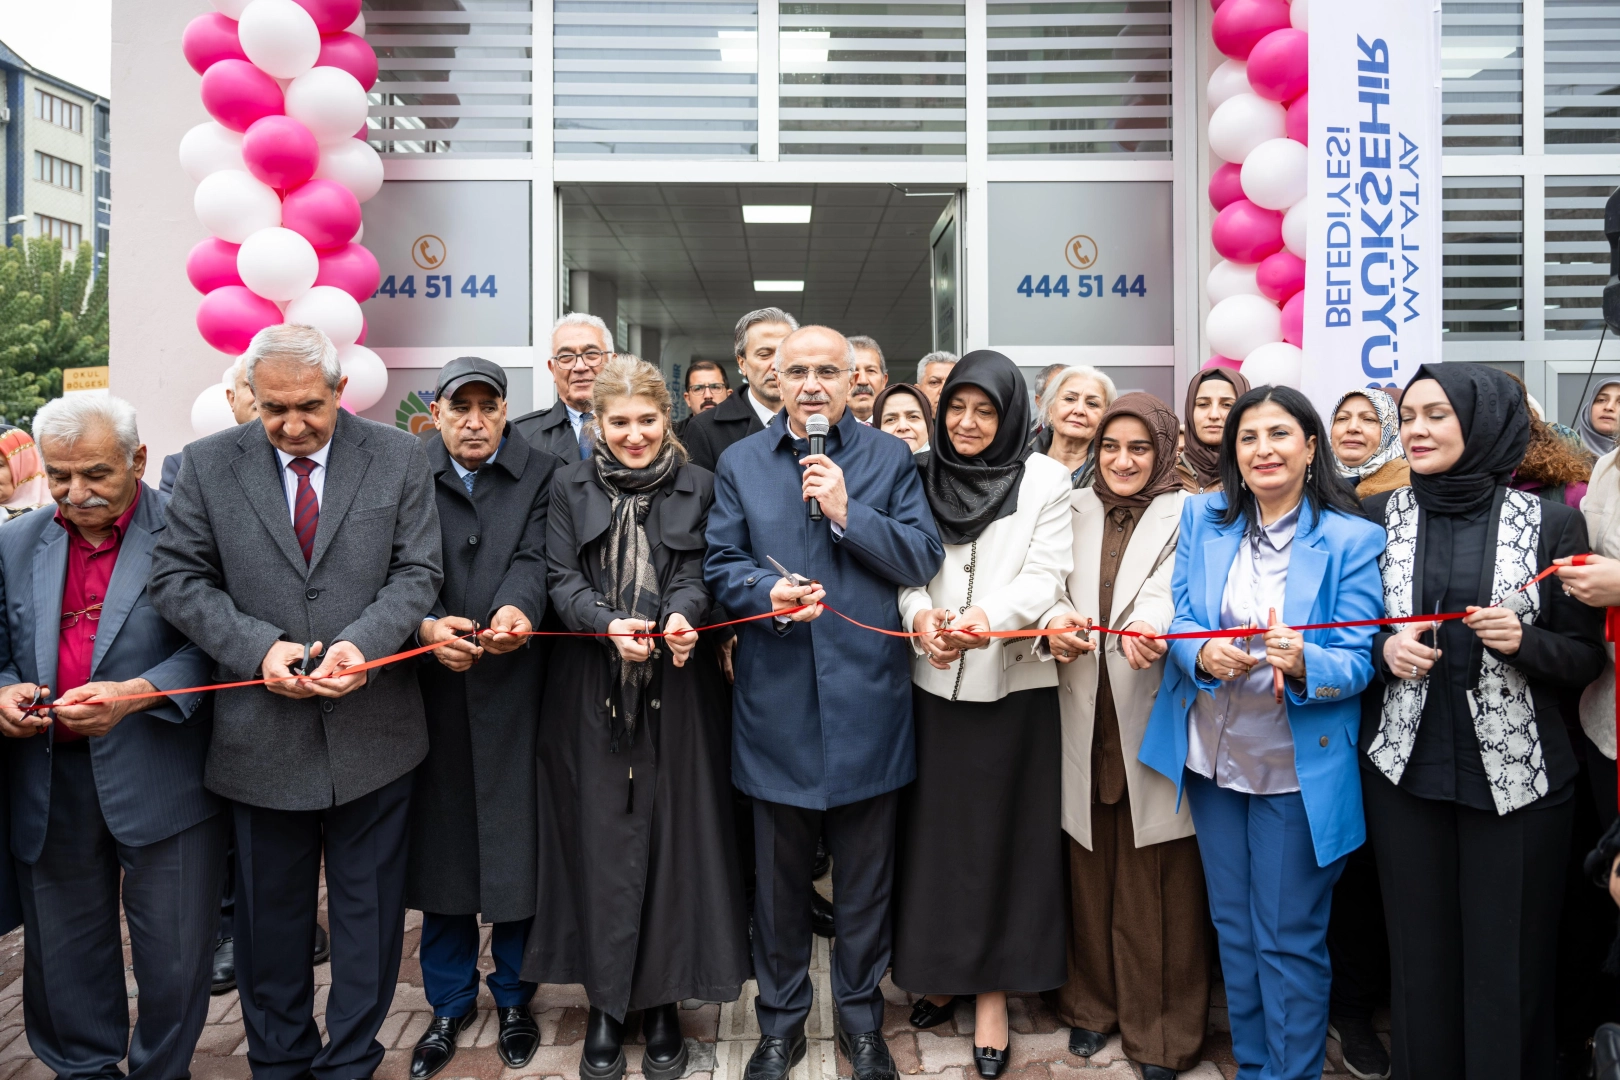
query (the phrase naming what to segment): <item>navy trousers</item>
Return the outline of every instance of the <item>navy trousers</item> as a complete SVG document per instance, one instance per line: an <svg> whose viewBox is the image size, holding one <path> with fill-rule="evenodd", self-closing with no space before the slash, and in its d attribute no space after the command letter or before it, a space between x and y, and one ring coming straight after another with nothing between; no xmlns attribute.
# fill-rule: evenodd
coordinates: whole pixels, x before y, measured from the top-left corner
<svg viewBox="0 0 1620 1080"><path fill-rule="evenodd" d="M475 1006L478 992L478 957L480 949L480 930L476 914L447 915L424 912L420 948L420 960L426 997L436 1017L459 1017ZM531 919L492 924L491 949L496 969L485 977L497 1008L526 1006L536 992L537 984L519 979Z"/></svg>
<svg viewBox="0 0 1620 1080"><path fill-rule="evenodd" d="M1239 1080L1313 1080L1322 1073L1332 976L1326 940L1333 889L1346 863L1342 857L1325 867L1318 866L1301 794L1260 796L1219 788L1213 781L1188 770L1185 787L1194 820L1219 947Z"/></svg>

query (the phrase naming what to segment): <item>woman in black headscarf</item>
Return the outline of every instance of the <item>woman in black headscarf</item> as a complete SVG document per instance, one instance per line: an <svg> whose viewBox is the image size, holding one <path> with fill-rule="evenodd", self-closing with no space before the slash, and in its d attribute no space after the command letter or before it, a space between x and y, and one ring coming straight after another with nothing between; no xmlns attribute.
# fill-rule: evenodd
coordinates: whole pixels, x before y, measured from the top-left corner
<svg viewBox="0 0 1620 1080"><path fill-rule="evenodd" d="M1391 941L1393 1077L1537 1080L1554 1077L1553 977L1577 763L1559 706L1560 694L1580 691L1603 667L1602 614L1575 601L1552 581L1521 589L1556 558L1588 552L1587 528L1579 512L1507 486L1530 441L1530 418L1519 388L1508 375L1482 364L1452 363L1420 367L1401 399L1401 438L1411 469L1411 486L1374 496L1363 505L1388 531L1381 564L1387 617L1468 610L1467 619L1408 624L1374 638L1375 681L1384 691L1365 693L1360 737L1366 819L1378 866Z"/></svg>
<svg viewBox="0 0 1620 1080"><path fill-rule="evenodd" d="M929 586L900 591L901 625L915 632L913 671L918 778L903 796L897 861L893 974L895 984L920 995L910 1021L921 1028L949 1020L955 995L978 995L974 1056L981 1076L999 1077L1008 1061L1006 991L1040 992L1065 982L1065 913L1061 834L1061 742L1056 668L1034 638L989 639L984 632L1034 628L1063 598L1072 561L1069 471L1061 464L1026 448L1031 410L1022 374L1006 356L979 350L957 362L943 388L924 484L947 553L942 568Z"/></svg>

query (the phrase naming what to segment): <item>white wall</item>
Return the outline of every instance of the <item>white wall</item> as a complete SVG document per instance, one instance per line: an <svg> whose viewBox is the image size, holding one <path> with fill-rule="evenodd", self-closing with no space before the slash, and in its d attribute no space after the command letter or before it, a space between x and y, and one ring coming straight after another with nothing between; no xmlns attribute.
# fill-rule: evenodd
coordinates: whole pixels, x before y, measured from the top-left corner
<svg viewBox="0 0 1620 1080"><path fill-rule="evenodd" d="M187 252L207 234L192 212L194 184L179 166L176 148L188 128L209 119L199 99L199 78L181 56L180 35L189 20L209 7L200 0L116 0L112 17L112 99L116 104L114 195L115 241L111 246L110 313L111 392L136 404L141 432L151 455L147 479L156 484L160 460L191 439L190 408L198 393L218 379L232 360L207 346L193 324L199 297L187 281L184 268Z"/></svg>

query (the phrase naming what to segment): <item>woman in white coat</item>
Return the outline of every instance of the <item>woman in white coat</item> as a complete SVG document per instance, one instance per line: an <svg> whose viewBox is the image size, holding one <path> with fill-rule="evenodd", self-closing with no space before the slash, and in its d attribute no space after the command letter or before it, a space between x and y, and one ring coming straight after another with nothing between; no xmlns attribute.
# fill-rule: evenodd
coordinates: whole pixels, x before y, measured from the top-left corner
<svg viewBox="0 0 1620 1080"><path fill-rule="evenodd" d="M1121 1031L1124 1051L1148 1080L1166 1080L1197 1065L1207 1018L1209 997L1209 948L1204 880L1190 809L1178 803L1175 785L1136 758L1163 673L1164 641L1104 634L1087 637L1077 633L1053 639L1052 650L1064 666L1060 672L1063 740L1063 828L1068 835L1070 922L1067 981L1057 995L1058 1012L1070 1026L1070 1051L1085 1058L1102 1049L1111 1031ZM1050 616L1047 626L1084 628L1087 622L1147 634L1165 634L1175 616L1171 585L1182 504L1188 497L1176 472L1177 419L1168 406L1144 392L1120 397L1101 419L1095 482L1072 493L1074 568L1067 581L1069 609Z"/></svg>
<svg viewBox="0 0 1620 1080"><path fill-rule="evenodd" d="M897 851L893 980L900 987L925 996L911 1014L914 1026L931 1027L950 1018L955 995L976 995L975 1061L981 1077L997 1078L1008 1064L1006 993L1051 991L1064 982L1064 888L1060 818L1060 727L1056 667L1034 638L989 638L985 632L1033 629L1061 598L1072 562L1068 469L1025 446L1031 411L1022 375L1008 357L979 350L956 364L944 386L924 484L947 553L942 568L926 588L900 590L901 624L917 633L913 670L917 779L903 795Z"/></svg>

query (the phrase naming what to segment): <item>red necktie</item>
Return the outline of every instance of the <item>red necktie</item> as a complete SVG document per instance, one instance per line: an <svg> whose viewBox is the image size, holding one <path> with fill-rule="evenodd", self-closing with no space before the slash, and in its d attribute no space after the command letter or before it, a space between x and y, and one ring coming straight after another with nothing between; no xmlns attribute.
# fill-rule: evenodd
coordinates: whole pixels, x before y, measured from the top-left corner
<svg viewBox="0 0 1620 1080"><path fill-rule="evenodd" d="M319 518L319 505L310 478L318 463L309 458L294 458L286 466L298 475L293 516L293 528L306 562L310 561Z"/></svg>

